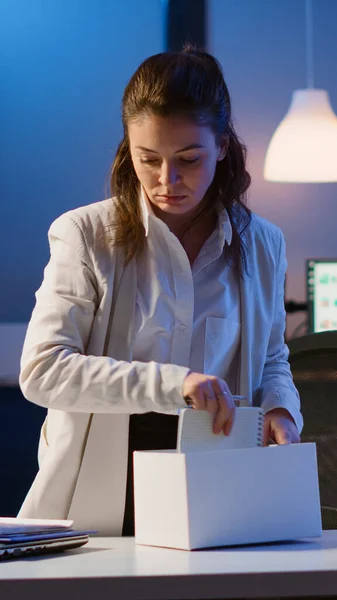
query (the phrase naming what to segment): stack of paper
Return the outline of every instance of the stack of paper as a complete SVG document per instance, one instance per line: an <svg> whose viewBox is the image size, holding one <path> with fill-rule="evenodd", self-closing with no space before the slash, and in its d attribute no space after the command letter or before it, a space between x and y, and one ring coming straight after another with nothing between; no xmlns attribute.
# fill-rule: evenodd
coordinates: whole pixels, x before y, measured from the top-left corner
<svg viewBox="0 0 337 600"><path fill-rule="evenodd" d="M25 519L5 517L0 517L0 536L27 533L38 533L55 532L59 531L63 532L71 529L73 522L72 520L58 520L36 519Z"/></svg>
<svg viewBox="0 0 337 600"><path fill-rule="evenodd" d="M27 519L0 517L0 559L11 558L62 551L79 547L87 543L89 534L98 533L95 531L77 531L72 528L73 521L69 520Z"/></svg>

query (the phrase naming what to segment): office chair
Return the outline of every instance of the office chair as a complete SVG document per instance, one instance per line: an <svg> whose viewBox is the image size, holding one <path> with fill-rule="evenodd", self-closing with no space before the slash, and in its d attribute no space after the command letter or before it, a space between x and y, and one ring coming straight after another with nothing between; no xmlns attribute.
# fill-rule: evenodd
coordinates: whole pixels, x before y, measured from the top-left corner
<svg viewBox="0 0 337 600"><path fill-rule="evenodd" d="M304 426L301 437L303 442L316 442L322 518L323 529L337 529L337 330L319 333L312 333L289 341L288 346L290 351L289 360L295 384L300 394Z"/></svg>

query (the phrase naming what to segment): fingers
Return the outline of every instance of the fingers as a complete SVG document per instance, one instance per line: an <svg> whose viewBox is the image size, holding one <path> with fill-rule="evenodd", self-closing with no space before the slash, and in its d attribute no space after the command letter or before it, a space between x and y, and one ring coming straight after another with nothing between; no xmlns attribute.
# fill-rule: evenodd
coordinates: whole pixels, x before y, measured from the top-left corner
<svg viewBox="0 0 337 600"><path fill-rule="evenodd" d="M222 430L225 435L229 435L233 424L235 408L234 402L228 388L228 392L217 380L211 381L209 379L205 397L205 410L216 415L213 424L213 430L214 434L219 434Z"/></svg>
<svg viewBox="0 0 337 600"><path fill-rule="evenodd" d="M229 417L223 428L223 432L225 436L229 435L232 429L235 418L235 405L234 408L231 412Z"/></svg>
<svg viewBox="0 0 337 600"><path fill-rule="evenodd" d="M285 417L283 413L276 409L265 415L264 432L264 445L267 445L270 439L276 444L283 445L300 442L300 436L295 424L291 418Z"/></svg>
<svg viewBox="0 0 337 600"><path fill-rule="evenodd" d="M268 415L265 415L264 424L263 446L267 446L270 439L271 439L270 426L270 420L268 417Z"/></svg>
<svg viewBox="0 0 337 600"><path fill-rule="evenodd" d="M212 386L211 381L208 380L207 384L207 388L204 396L205 402L205 410L206 410L211 413L216 413L218 409L218 404L217 397Z"/></svg>
<svg viewBox="0 0 337 600"><path fill-rule="evenodd" d="M198 410L206 410L214 415L213 432L218 435L222 430L225 435L229 435L231 431L235 417L235 404L231 393L226 382L218 377L197 373L189 372L185 379L183 386L183 395L189 405ZM267 445L270 440L281 445L300 442L300 437L295 423L290 413L285 408L276 408L271 410L265 415L264 434L264 445Z"/></svg>
<svg viewBox="0 0 337 600"><path fill-rule="evenodd" d="M189 396L185 396L185 400L187 401L188 405L195 409L196 410L207 410L206 407L206 396L202 388L198 387L191 392L190 392Z"/></svg>
<svg viewBox="0 0 337 600"><path fill-rule="evenodd" d="M213 430L215 434L219 434L222 430L225 435L229 435L233 425L235 412L235 404L226 382L216 379L213 384L213 389L215 389L217 400L218 409L214 421Z"/></svg>
<svg viewBox="0 0 337 600"><path fill-rule="evenodd" d="M296 432L293 439L291 443L299 443L301 442L301 438L299 434L297 429L296 428Z"/></svg>
<svg viewBox="0 0 337 600"><path fill-rule="evenodd" d="M183 396L188 404L197 410L206 410L215 415L213 430L217 434L223 431L227 436L230 432L233 424L235 411L235 405L230 391L226 382L218 377L197 373L190 372L185 379L183 387Z"/></svg>
<svg viewBox="0 0 337 600"><path fill-rule="evenodd" d="M300 437L298 433L297 428L291 423L287 426L279 426L274 428L274 433L273 437L276 443L282 445L293 443L300 443Z"/></svg>
<svg viewBox="0 0 337 600"><path fill-rule="evenodd" d="M274 438L276 443L280 445L286 445L291 443L291 439L290 432L281 428L279 429L275 429L274 434Z"/></svg>

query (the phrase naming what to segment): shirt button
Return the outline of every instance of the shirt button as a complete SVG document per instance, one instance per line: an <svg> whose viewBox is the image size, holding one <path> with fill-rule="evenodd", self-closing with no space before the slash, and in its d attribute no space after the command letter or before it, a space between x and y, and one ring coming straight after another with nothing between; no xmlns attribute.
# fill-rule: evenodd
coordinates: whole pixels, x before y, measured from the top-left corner
<svg viewBox="0 0 337 600"><path fill-rule="evenodd" d="M182 324L179 326L180 331L182 331L182 332L186 330L187 326L186 328L186 325Z"/></svg>

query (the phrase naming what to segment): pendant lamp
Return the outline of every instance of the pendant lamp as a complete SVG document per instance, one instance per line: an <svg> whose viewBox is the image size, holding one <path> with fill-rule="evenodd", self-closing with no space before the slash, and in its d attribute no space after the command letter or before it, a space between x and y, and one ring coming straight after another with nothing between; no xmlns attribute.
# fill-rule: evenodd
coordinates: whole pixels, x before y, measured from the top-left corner
<svg viewBox="0 0 337 600"><path fill-rule="evenodd" d="M337 182L337 118L330 104L328 91L314 88L313 59L313 33L312 0L306 0L306 46L307 68L307 89L300 89L293 92L291 104L288 112L275 131L270 141L265 160L264 171L264 178L269 181L288 182Z"/></svg>

